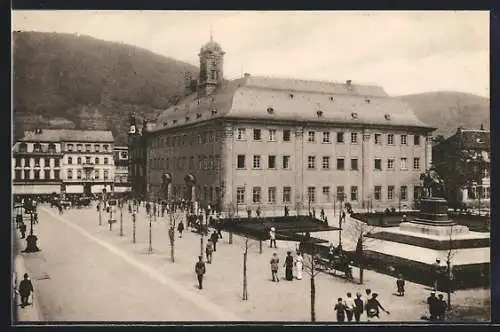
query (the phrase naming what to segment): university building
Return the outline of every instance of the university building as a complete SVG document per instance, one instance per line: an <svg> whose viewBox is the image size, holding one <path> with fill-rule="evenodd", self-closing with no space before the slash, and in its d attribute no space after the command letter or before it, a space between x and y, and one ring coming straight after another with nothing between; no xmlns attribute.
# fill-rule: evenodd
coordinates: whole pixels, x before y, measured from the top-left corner
<svg viewBox="0 0 500 332"><path fill-rule="evenodd" d="M470 129L458 128L456 133L448 138L440 142L433 147L433 163L438 171L445 179L447 186L449 200L458 202L470 207L477 207L480 205L484 208L490 206L490 199L491 185L490 181L491 149L490 130L485 130L481 125L481 129ZM465 178L468 181L461 181Z"/></svg>
<svg viewBox="0 0 500 332"><path fill-rule="evenodd" d="M112 191L114 183L113 138L111 131L52 129L36 129L35 131L25 132L24 137L15 144L13 158L13 174L14 194L48 194L57 193L80 194L88 194L101 192L105 187L108 191Z"/></svg>
<svg viewBox="0 0 500 332"><path fill-rule="evenodd" d="M341 83L246 76L228 82L223 80L223 51L219 44L211 40L200 49L200 74L196 84L186 80L187 95L176 105L166 110L158 117L155 125L145 125L142 134L142 145L146 147L144 176L140 180L145 181L144 193L151 199L161 198L171 200L184 198L204 205L217 203L225 211L232 210L280 208L287 204L291 209L303 210L309 207L328 208L340 200L351 203L354 208L370 206L376 209L401 205L411 207L420 192L420 174L431 164L432 150L430 136L434 129L419 120L409 107L398 99L389 97L380 86L354 84L351 80ZM189 91L194 86L196 91Z"/></svg>

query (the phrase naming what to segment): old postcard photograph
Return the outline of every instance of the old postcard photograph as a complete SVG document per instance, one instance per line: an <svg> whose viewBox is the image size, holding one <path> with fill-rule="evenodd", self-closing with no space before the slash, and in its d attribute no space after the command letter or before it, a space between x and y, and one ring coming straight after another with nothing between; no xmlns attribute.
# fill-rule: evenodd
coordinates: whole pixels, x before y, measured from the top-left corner
<svg viewBox="0 0 500 332"><path fill-rule="evenodd" d="M12 15L12 241L12 324L81 322L85 323L246 322L358 324L421 323L482 323L491 321L490 238L490 171L491 167L489 11L99 11L13 10Z"/></svg>

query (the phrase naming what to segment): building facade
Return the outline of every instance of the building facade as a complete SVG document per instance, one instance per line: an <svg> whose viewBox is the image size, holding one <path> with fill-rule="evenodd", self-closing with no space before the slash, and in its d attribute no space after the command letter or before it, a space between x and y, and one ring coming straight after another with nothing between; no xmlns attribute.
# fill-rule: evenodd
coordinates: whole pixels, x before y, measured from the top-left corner
<svg viewBox="0 0 500 332"><path fill-rule="evenodd" d="M222 60L225 53L218 44L211 40L200 51L200 73L196 92L189 94L176 105L164 111L158 118L155 126L143 132L143 142L146 146L146 191L151 199L185 199L198 202L202 205L217 204L221 210L281 208L286 205L292 209L329 208L340 200L359 208L370 206L374 208L396 207L401 204L410 207L420 191L420 174L430 166L432 155L430 135L434 129L419 120L406 104L387 95L381 87L354 84L350 81L338 83L255 77L247 74L242 78L227 82L223 80Z"/></svg>
<svg viewBox="0 0 500 332"><path fill-rule="evenodd" d="M113 190L114 180L113 137L110 131L51 129L38 129L33 132L26 132L24 137L14 146L14 193L29 190L34 194L44 194L50 189L46 186L42 188L38 185L33 187L35 179L37 182L50 180L51 185L50 192L73 194L89 194L101 192L105 188L109 191ZM27 174L32 184L26 184L18 180L26 180ZM29 169L26 168L28 158L30 160ZM18 160L22 154L27 156L23 159ZM18 185L25 184L25 188ZM53 179L58 183L52 183ZM33 189L28 189L30 185ZM49 167L47 168L47 159Z"/></svg>
<svg viewBox="0 0 500 332"><path fill-rule="evenodd" d="M128 176L128 163L129 159L128 154L128 146L114 146L114 152L113 150L115 170L114 177L114 193L130 193L131 189Z"/></svg>
<svg viewBox="0 0 500 332"><path fill-rule="evenodd" d="M129 182L131 186L131 191L133 198L142 199L146 197L146 136L142 136L142 129L137 126L135 117L131 114L129 117L129 123L130 125L128 135L128 172ZM145 124L143 124L143 128L146 128Z"/></svg>
<svg viewBox="0 0 500 332"><path fill-rule="evenodd" d="M13 195L30 195L34 194L41 195L49 195L53 193L60 193L62 181L61 164L62 157L61 142L55 137L43 135L43 130L37 129L33 132L26 132L23 138L16 142L13 149L12 164Z"/></svg>
<svg viewBox="0 0 500 332"><path fill-rule="evenodd" d="M458 128L456 133L450 137L436 144L433 148L433 162L439 174L444 178L446 186L448 199L452 204L457 203L460 205L468 207L477 207L481 206L485 208L490 206L490 199L491 187L490 180L491 156L490 131L482 129L468 129Z"/></svg>

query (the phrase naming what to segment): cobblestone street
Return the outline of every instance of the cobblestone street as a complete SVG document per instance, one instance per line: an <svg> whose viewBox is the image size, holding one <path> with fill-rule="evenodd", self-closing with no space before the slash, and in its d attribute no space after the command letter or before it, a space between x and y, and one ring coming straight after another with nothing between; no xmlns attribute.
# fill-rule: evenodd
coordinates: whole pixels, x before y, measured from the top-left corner
<svg viewBox="0 0 500 332"><path fill-rule="evenodd" d="M124 236L119 236L120 214L116 216L117 221L110 232L106 214L102 214L102 225L98 226L98 214L94 208L74 209L67 210L61 215L46 205L39 208L40 223L34 226L42 251L34 254L24 254L27 269L32 276L43 319L51 321L230 321L234 320L253 321L310 321L310 283L308 274L304 273L304 280L271 282L269 260L275 250L283 263L287 250L295 250L297 243L278 242L278 249L270 249L267 242L263 244L263 253L259 255L259 245L257 241L249 240L248 271L248 301L242 301L242 273L244 238L234 235L232 244L228 244L228 234L223 232L223 238L217 245L212 264L207 264L207 272L203 290L197 289L194 265L200 252L200 236L186 229L183 238L175 238L175 264L170 261L170 246L168 236L168 216L152 222L152 239L153 253L148 253L148 221L142 207L137 217L136 228L137 243L132 243L132 219L129 213L123 208L123 226ZM365 271L364 285L350 282L339 277L321 273L316 276L316 321L331 321L335 318L333 307L338 297L345 297L346 292L364 292L365 287L379 293L381 304L390 311L391 315L382 314L381 321L420 321L420 316L427 314L425 301L429 292L424 286L407 282L405 298L394 296L396 282L393 278L370 271ZM469 290L456 292L451 301L457 304L469 298L488 298L489 290ZM280 277L284 276L284 268L280 266ZM355 268L353 276L358 277L358 272ZM39 278L46 273L50 278Z"/></svg>

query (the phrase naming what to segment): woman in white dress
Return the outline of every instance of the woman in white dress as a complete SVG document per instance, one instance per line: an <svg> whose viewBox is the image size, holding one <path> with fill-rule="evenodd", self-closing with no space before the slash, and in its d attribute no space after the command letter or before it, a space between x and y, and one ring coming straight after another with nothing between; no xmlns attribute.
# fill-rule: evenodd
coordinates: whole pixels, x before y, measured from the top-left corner
<svg viewBox="0 0 500 332"><path fill-rule="evenodd" d="M302 255L300 251L297 251L295 259L296 272L297 270L296 276L297 280L301 280L302 279L303 267L303 259Z"/></svg>

